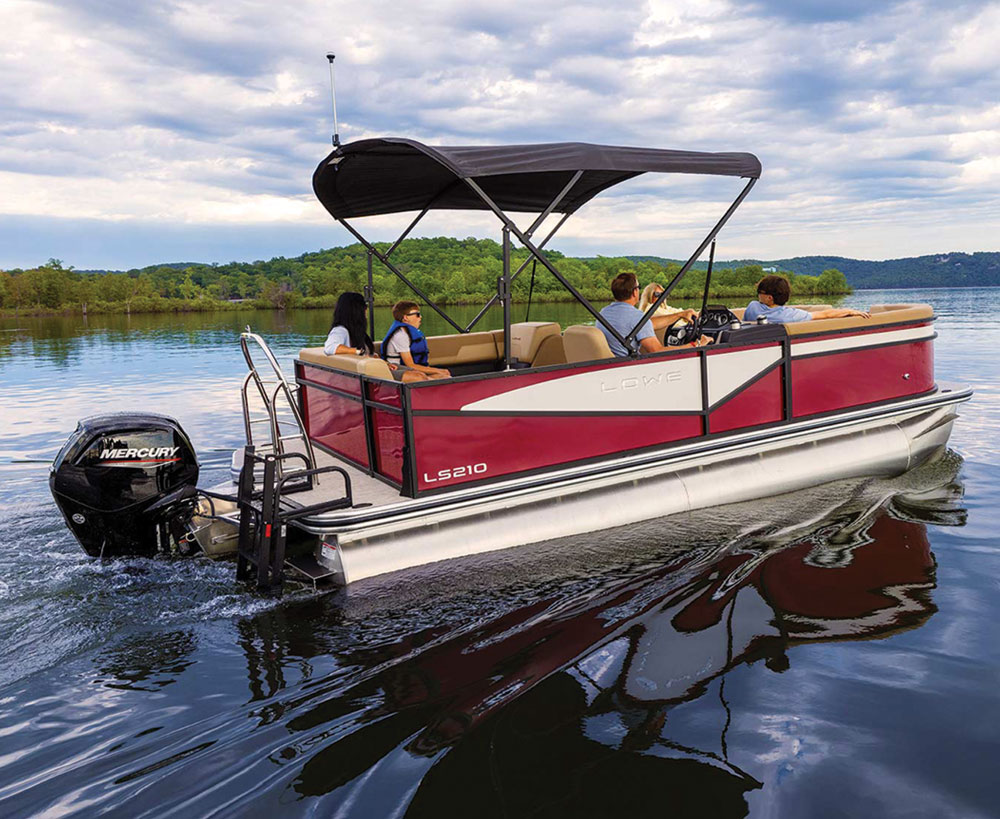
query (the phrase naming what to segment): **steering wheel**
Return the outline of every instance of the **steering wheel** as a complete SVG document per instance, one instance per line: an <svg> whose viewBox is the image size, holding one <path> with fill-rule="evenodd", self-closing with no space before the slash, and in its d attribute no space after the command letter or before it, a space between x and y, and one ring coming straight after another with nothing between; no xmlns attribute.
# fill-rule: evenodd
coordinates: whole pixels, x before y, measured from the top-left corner
<svg viewBox="0 0 1000 819"><path fill-rule="evenodd" d="M664 345L668 347L673 347L682 346L694 342L700 337L701 333L699 327L699 319L695 319L682 324L686 320L679 318L674 320L671 324L667 326L664 332Z"/></svg>
<svg viewBox="0 0 1000 819"><path fill-rule="evenodd" d="M668 326L664 332L664 345L670 347L681 346L695 342L703 335L708 335L715 339L722 330L727 329L734 323L740 324L738 317L727 308L720 305L711 305L706 307L698 317L684 324L679 324L683 319L677 319Z"/></svg>

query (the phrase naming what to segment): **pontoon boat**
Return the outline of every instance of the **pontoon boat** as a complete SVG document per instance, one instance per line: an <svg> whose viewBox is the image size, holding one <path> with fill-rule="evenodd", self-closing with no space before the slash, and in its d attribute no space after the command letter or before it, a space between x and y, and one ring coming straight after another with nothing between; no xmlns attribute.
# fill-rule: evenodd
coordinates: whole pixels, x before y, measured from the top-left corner
<svg viewBox="0 0 1000 819"><path fill-rule="evenodd" d="M279 588L287 572L312 580L342 583L431 562L572 535L720 504L758 498L843 478L899 474L944 451L960 403L970 398L971 390L937 384L933 365L934 313L926 304L873 305L870 318L819 319L790 325L742 323L739 313L706 305L688 331L668 331L666 352L615 358L599 325L631 350L642 321L623 337L565 277L543 250L568 217L602 191L644 173L710 174L746 179L738 196L643 317L652 315L716 237L761 175L760 163L752 154L673 151L570 143L513 146L433 147L405 139L367 139L336 147L318 166L312 184L323 206L367 249L369 319L374 330L373 264L385 265L457 331L429 339L431 364L449 368L453 378L414 383L396 382L383 359L324 354L322 347L301 350L288 377L262 338L248 330L240 341L250 369L242 388L247 447L238 454L236 484L197 490L197 462L184 431L167 417L146 415L105 416L82 422L54 463L51 487L69 526L90 554L175 552L238 553L238 575L265 589ZM502 228L503 268L496 294L468 325L461 326L392 263L392 254L429 210L476 209L494 212ZM553 321L513 322L510 284L529 264L512 270L511 250L514 239L567 288L595 321L563 328ZM347 219L416 210L418 214L385 252L367 240ZM503 329L482 332L474 329L491 306L502 305ZM540 242L534 234L551 213L562 217ZM538 214L523 231L508 215L511 211ZM707 333L716 343L695 349L680 342Z"/></svg>

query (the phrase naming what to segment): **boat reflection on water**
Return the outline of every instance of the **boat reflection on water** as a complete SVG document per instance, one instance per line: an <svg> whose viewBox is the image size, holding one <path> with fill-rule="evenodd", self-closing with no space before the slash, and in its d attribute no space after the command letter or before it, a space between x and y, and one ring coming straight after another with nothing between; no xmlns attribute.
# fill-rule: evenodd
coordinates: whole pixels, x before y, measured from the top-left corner
<svg viewBox="0 0 1000 819"><path fill-rule="evenodd" d="M934 614L935 565L925 524L962 525L961 486L954 482L961 459L949 455L951 466L910 473L902 484L880 483L893 491L858 492L804 532L788 528L735 543L690 548L657 569L580 594L539 600L464 631L426 631L386 646L339 654L344 667L364 668L361 679L338 691L335 682L300 698L286 724L293 741L278 754L301 765L291 787L301 797L337 793L363 814L380 806L408 804L407 815L474 814L661 815L666 797L677 815L745 815L747 793L764 785L732 759L726 741L733 714L725 693L725 675L742 665L761 662L776 673L790 668L792 647L819 641L874 639L918 627ZM247 644L255 697L265 697L281 688L281 652L316 657L319 645L260 650L261 643L322 639L315 635L290 635L264 617L248 622ZM718 697L717 718L702 706L695 729L677 710L711 691Z"/></svg>

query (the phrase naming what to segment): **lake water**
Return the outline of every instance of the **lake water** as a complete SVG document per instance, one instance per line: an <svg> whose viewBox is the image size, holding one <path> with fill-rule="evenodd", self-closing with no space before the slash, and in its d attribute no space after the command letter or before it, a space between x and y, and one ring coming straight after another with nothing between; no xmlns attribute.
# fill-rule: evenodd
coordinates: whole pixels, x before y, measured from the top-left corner
<svg viewBox="0 0 1000 819"><path fill-rule="evenodd" d="M237 391L245 369L235 338L248 321L283 355L321 342L329 325L326 311L0 320L0 749L0 816L352 816L441 816L997 817L996 769L1000 759L1000 458L999 289L858 292L843 304L930 301L938 312L937 379L973 385L945 458L893 480L854 481L575 539L509 550L373 579L330 594L294 590L279 601L260 599L236 586L232 562L88 559L65 528L47 490L48 462L82 416L129 408L166 412L181 421L201 455L203 483L223 479L242 432ZM579 321L579 307L535 305L531 317ZM444 329L425 307L429 332Z"/></svg>

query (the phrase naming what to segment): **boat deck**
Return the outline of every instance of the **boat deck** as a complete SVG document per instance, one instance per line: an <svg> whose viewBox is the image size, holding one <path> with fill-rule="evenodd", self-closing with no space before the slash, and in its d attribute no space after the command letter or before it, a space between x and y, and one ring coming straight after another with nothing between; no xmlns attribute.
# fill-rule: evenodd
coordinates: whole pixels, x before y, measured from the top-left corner
<svg viewBox="0 0 1000 819"><path fill-rule="evenodd" d="M384 507L410 500L402 496L397 489L381 480L371 476L361 469L318 448L314 448L317 469L334 465L343 469L348 475L351 482L353 509ZM342 497L344 493L343 478L338 474L332 473L315 477L313 489L283 495L282 504L292 508L309 506ZM232 480L209 487L208 491L224 496L234 496L236 492L236 482ZM238 514L234 504L222 504L222 516L238 524ZM289 441L286 445L286 452L303 451L304 447L297 441Z"/></svg>
<svg viewBox="0 0 1000 819"><path fill-rule="evenodd" d="M398 489L379 479L371 476L361 469L318 448L314 448L316 464L318 468L336 466L345 470L351 481L353 508L364 506L384 506L405 500ZM284 498L290 505L307 506L342 496L343 492L343 481L340 475L334 473L317 476L313 490L297 492ZM288 447L288 451L300 451L304 448L298 441L291 441Z"/></svg>

